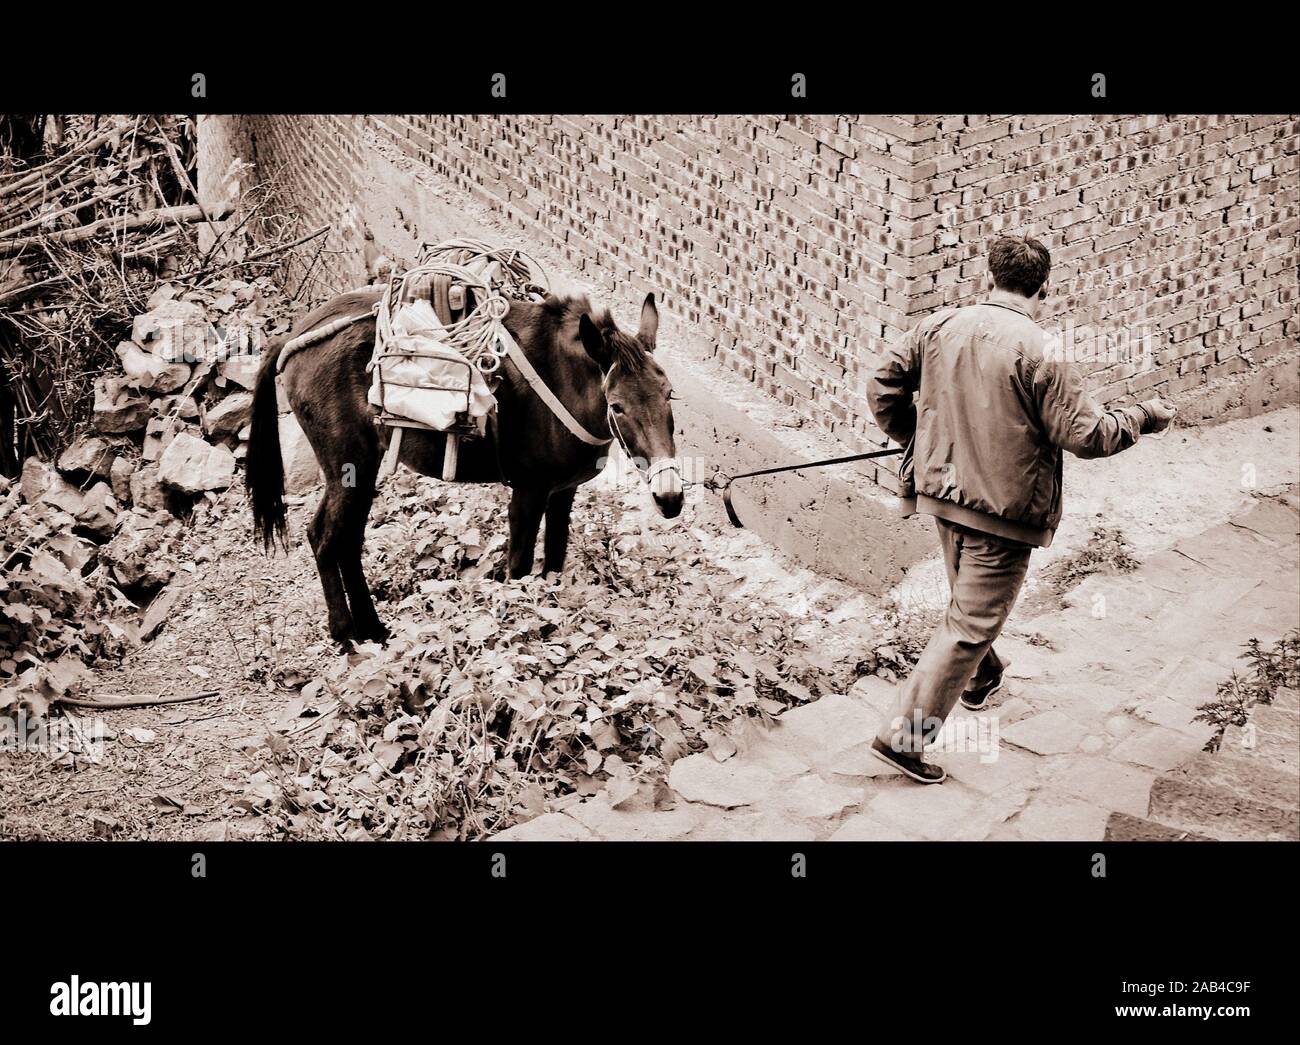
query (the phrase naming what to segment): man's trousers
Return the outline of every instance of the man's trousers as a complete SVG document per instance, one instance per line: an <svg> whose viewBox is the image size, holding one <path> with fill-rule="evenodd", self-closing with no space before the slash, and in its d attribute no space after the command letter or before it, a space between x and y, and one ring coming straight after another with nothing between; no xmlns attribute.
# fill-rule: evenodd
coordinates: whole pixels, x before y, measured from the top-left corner
<svg viewBox="0 0 1300 1045"><path fill-rule="evenodd" d="M948 607L909 678L899 687L899 696L893 714L887 716L877 736L896 750L919 754L925 743L932 741L964 690L973 682L979 685L991 680L1003 667L992 646L1001 631L1021 589L1032 550L1032 546L936 519L951 592Z"/></svg>

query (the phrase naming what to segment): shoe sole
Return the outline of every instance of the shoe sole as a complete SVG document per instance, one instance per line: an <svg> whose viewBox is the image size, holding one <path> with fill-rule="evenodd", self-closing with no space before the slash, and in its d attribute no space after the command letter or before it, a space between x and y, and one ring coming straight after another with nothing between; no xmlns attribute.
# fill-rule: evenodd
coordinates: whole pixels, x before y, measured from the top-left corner
<svg viewBox="0 0 1300 1045"><path fill-rule="evenodd" d="M976 705L967 702L964 696L960 699L961 706L967 710L976 711L980 711L986 709L994 697L1006 688L1005 676L999 682L995 688L988 693L980 704Z"/></svg>
<svg viewBox="0 0 1300 1045"><path fill-rule="evenodd" d="M913 780L923 784L936 784L944 782L947 778L946 770L941 769L943 775L936 778L923 777L910 771L880 752L872 748L871 753L881 761Z"/></svg>

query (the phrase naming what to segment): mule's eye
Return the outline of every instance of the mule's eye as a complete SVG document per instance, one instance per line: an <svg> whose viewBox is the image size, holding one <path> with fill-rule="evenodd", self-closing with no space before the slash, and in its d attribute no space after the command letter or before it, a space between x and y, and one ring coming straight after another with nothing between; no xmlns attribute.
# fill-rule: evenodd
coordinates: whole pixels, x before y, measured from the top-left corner
<svg viewBox="0 0 1300 1045"><path fill-rule="evenodd" d="M624 411L623 406L619 403L613 403L609 405L611 409L615 414L622 414Z"/></svg>

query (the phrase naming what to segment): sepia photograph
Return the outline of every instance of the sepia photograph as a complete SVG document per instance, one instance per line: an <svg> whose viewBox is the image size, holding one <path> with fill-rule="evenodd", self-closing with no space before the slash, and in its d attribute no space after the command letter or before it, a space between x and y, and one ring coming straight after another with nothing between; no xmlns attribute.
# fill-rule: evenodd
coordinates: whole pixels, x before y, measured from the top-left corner
<svg viewBox="0 0 1300 1045"><path fill-rule="evenodd" d="M1246 842L1300 840L1300 296L1300 118L1294 115L53 115L0 116L0 838L10 841Z"/></svg>

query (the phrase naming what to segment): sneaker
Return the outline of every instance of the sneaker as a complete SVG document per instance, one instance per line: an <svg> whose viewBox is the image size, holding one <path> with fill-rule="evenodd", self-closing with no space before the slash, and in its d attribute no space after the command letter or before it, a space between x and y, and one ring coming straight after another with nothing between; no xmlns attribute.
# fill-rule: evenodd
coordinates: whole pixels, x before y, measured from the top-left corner
<svg viewBox="0 0 1300 1045"><path fill-rule="evenodd" d="M1002 691L1005 687L1005 664L1003 670L989 682L966 691L961 695L960 702L963 708L972 711L980 711L990 706L993 697Z"/></svg>
<svg viewBox="0 0 1300 1045"><path fill-rule="evenodd" d="M873 755L897 769L910 778L923 784L942 783L946 778L946 771L943 767L925 762L921 757L895 751L892 747L876 737L871 744L871 750Z"/></svg>

